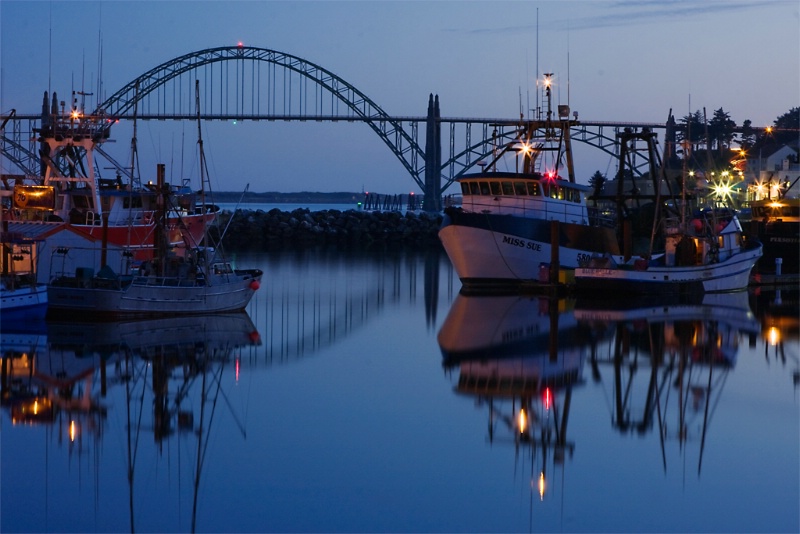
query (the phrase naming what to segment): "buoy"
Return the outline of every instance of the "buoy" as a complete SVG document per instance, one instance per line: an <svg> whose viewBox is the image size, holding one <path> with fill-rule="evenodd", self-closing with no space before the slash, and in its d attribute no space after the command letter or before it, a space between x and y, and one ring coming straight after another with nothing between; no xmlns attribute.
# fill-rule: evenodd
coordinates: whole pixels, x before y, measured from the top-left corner
<svg viewBox="0 0 800 534"><path fill-rule="evenodd" d="M249 334L249 338L252 343L260 343L260 335L257 331L253 331Z"/></svg>
<svg viewBox="0 0 800 534"><path fill-rule="evenodd" d="M693 219L691 222L696 233L700 233L702 231L703 227L703 222L699 219Z"/></svg>
<svg viewBox="0 0 800 534"><path fill-rule="evenodd" d="M252 280L250 284L250 288L254 290L258 290L260 288L260 284L258 280Z"/></svg>

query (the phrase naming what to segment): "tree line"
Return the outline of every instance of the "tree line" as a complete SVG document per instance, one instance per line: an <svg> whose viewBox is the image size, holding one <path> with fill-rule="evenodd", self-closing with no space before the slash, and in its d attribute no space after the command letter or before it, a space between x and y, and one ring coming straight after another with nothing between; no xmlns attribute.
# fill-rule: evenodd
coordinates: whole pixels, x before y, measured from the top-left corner
<svg viewBox="0 0 800 534"><path fill-rule="evenodd" d="M711 117L707 119L704 112L699 110L680 119L683 128L678 132L677 136L679 144L688 143L688 153L681 152L685 157L698 161L711 161L712 165L719 166L729 163L731 146L735 142L739 144L740 148L751 154L758 150L774 148L789 144L797 148L800 137L800 107L795 107L776 118L771 129L754 128L750 120L745 120L740 127L731 118L729 113L720 108L714 111ZM602 191L608 178L599 169L588 180L596 196ZM706 154L708 149L712 154Z"/></svg>
<svg viewBox="0 0 800 534"><path fill-rule="evenodd" d="M680 122L685 126L678 136L680 141L688 141L694 150L707 145L709 149L722 152L731 148L733 142L737 142L743 150L747 150L774 145L783 145L797 141L800 128L800 107L795 107L777 118L774 122L772 128L764 129L755 129L749 119L743 122L738 133L739 126L731 118L730 114L722 108L716 109L708 120L704 112L699 110L683 117Z"/></svg>

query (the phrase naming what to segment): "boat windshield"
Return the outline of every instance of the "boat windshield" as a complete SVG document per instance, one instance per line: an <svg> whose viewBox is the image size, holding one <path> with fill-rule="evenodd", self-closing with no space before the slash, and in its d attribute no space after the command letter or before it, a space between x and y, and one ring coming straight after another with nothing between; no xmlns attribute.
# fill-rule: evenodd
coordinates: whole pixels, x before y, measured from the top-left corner
<svg viewBox="0 0 800 534"><path fill-rule="evenodd" d="M531 180L476 180L461 180L461 188L463 196L478 196L482 195L491 196L524 197L546 197L559 200L564 200L577 203L581 203L581 195L579 190L568 187L564 187L554 182L542 182Z"/></svg>

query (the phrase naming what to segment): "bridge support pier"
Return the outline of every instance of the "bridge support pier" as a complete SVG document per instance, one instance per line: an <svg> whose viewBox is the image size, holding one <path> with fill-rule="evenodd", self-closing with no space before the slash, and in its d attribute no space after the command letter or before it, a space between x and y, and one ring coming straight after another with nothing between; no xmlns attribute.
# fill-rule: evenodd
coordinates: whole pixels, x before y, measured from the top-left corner
<svg viewBox="0 0 800 534"><path fill-rule="evenodd" d="M428 212L438 212L442 211L441 198L441 132L439 100L437 95L430 94L429 99L426 128L425 171L424 210Z"/></svg>

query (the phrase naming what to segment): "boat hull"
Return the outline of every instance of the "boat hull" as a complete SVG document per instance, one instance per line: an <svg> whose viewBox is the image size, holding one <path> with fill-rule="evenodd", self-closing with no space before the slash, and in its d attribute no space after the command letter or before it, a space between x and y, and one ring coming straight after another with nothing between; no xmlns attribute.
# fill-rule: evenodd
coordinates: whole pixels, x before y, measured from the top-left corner
<svg viewBox="0 0 800 534"><path fill-rule="evenodd" d="M71 224L70 227L77 232L99 242L103 240L105 231L105 239L109 245L128 248L134 252L134 258L138 260L151 259L153 255L155 228L155 223L153 219L149 223L129 225L125 224L109 225L106 230L100 225ZM217 213L210 212L208 213L181 217L180 220L170 217L167 222L167 238L170 245L182 246L188 242L190 247L196 247L202 243L205 229L213 223Z"/></svg>
<svg viewBox="0 0 800 534"><path fill-rule="evenodd" d="M3 323L41 319L45 317L48 303L47 294L47 286L44 284L37 284L12 290L8 289L3 290L0 302L0 319Z"/></svg>
<svg viewBox="0 0 800 534"><path fill-rule="evenodd" d="M666 266L650 265L645 269L639 270L632 268L579 268L575 270L575 287L577 291L608 295L613 294L665 294L688 293L709 293L741 290L748 286L751 270L762 255L761 245L736 254L724 261L714 264L690 266Z"/></svg>
<svg viewBox="0 0 800 534"><path fill-rule="evenodd" d="M134 282L124 287L112 287L104 288L88 283L84 286L79 283L72 283L68 286L61 285L56 280L48 288L47 293L49 313L56 316L68 313L79 313L83 316L91 315L95 316L116 317L201 314L240 311L245 308L260 285L262 273L257 269L233 276L227 281L220 281L207 285L182 286L178 285L154 285Z"/></svg>
<svg viewBox="0 0 800 534"><path fill-rule="evenodd" d="M439 235L440 239L459 277L464 284L505 284L530 281L546 281L554 251L552 246L553 222L548 220L518 217L506 215L471 213L460 210L447 210ZM573 269L590 260L595 254L608 254L620 258L614 230L609 228L567 223L557 223L558 262L560 267Z"/></svg>
<svg viewBox="0 0 800 534"><path fill-rule="evenodd" d="M761 225L757 237L763 244L764 248L762 257L758 263L758 271L764 273L777 273L776 259L781 259L781 274L796 274L800 272L800 223L794 222L773 222L766 225Z"/></svg>

